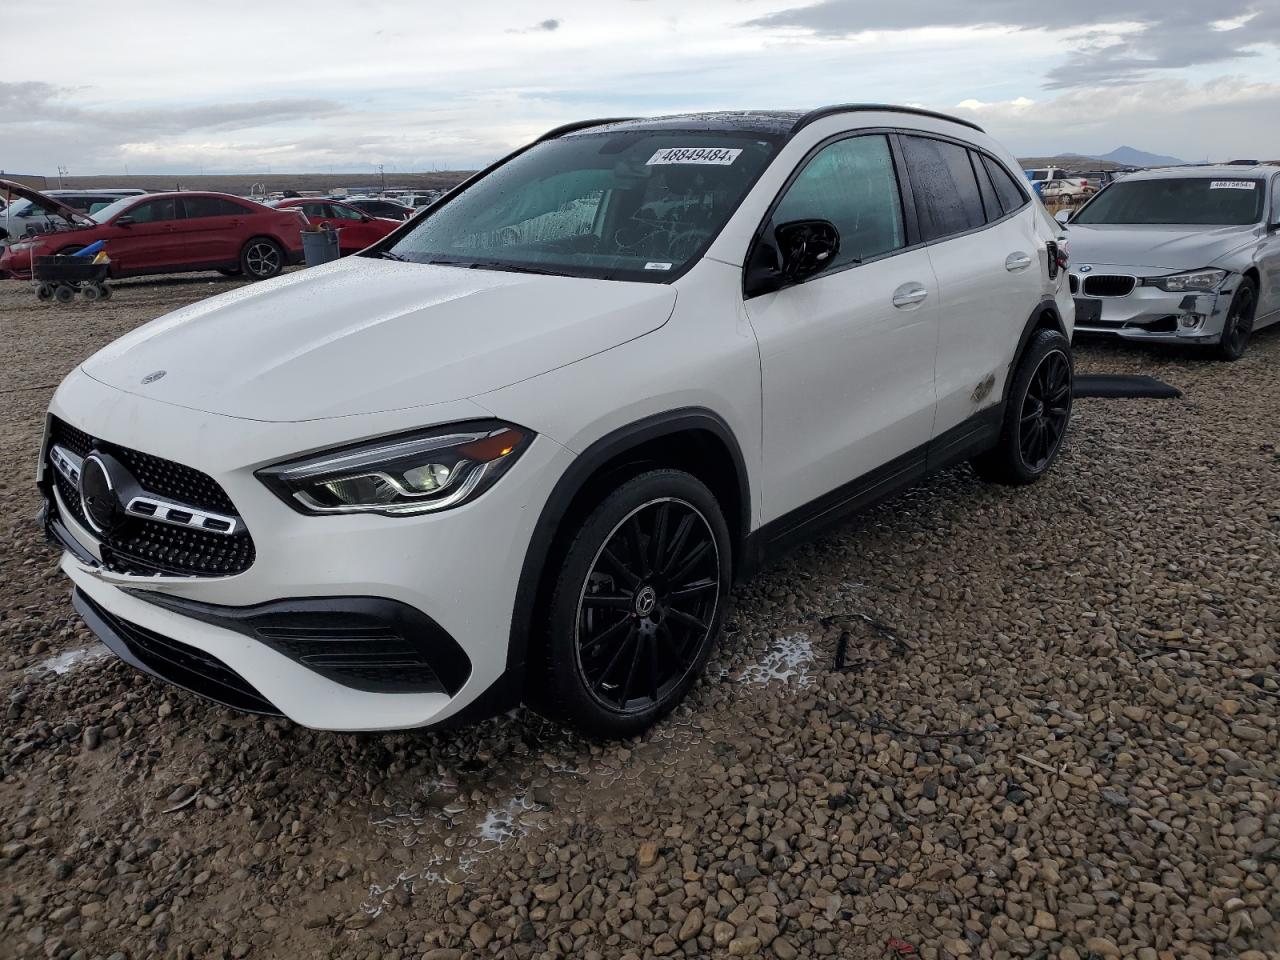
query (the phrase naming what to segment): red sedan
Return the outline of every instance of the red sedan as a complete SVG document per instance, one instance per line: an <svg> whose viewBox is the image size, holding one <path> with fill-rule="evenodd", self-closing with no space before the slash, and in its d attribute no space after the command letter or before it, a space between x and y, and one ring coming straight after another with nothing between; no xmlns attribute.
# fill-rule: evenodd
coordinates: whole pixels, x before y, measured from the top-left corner
<svg viewBox="0 0 1280 960"><path fill-rule="evenodd" d="M302 261L301 232L305 220L294 211L276 210L253 201L218 193L178 192L125 197L88 215L72 210L59 211L69 224L67 229L22 239L9 245L0 257L0 276L29 279L33 257L73 253L98 240L104 240L112 277L209 270L261 280L276 276L288 264ZM40 195L44 202L57 200Z"/></svg>
<svg viewBox="0 0 1280 960"><path fill-rule="evenodd" d="M272 204L275 208L301 210L309 222L327 224L338 231L340 254L347 255L362 250L388 234L401 225L399 221L373 217L361 210L344 202L320 198L286 198Z"/></svg>

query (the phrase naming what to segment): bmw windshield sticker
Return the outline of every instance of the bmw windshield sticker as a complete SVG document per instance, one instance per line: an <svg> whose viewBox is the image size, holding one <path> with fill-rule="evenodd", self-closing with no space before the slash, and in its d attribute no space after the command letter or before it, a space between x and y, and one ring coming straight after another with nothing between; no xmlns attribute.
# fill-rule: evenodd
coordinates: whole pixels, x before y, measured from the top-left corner
<svg viewBox="0 0 1280 960"><path fill-rule="evenodd" d="M1210 183L1210 190L1221 189L1231 189L1256 190L1256 181L1250 180L1215 180Z"/></svg>
<svg viewBox="0 0 1280 960"><path fill-rule="evenodd" d="M731 165L743 151L739 148L691 147L674 147L658 149L645 165L686 164L717 165Z"/></svg>
<svg viewBox="0 0 1280 960"><path fill-rule="evenodd" d="M666 271L671 269L673 263L667 262L646 262L644 269L647 270Z"/></svg>

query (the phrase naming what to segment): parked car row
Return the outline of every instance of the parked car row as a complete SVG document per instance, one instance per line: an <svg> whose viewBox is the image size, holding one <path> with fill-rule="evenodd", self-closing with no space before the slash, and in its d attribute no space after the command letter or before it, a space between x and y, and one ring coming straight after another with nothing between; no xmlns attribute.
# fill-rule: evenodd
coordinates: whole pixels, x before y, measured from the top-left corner
<svg viewBox="0 0 1280 960"><path fill-rule="evenodd" d="M7 245L0 257L0 277L30 279L35 257L72 254L97 241L105 241L112 278L187 271L214 270L261 280L276 276L288 264L302 261L301 230L307 223L300 211L278 210L231 195L195 192L159 193L122 197L87 214L54 198L15 184L0 182L0 186L37 204L66 223L65 229L26 236Z"/></svg>

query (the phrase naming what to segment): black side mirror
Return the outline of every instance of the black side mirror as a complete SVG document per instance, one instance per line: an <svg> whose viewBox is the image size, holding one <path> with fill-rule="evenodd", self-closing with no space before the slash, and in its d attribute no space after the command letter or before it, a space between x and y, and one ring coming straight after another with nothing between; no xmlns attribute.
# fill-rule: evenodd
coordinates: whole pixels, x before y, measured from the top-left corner
<svg viewBox="0 0 1280 960"><path fill-rule="evenodd" d="M804 280L820 272L832 263L840 248L839 230L829 221L819 219L788 221L774 228L772 241L766 232L753 247L744 275L744 295L749 298L761 295Z"/></svg>
<svg viewBox="0 0 1280 960"><path fill-rule="evenodd" d="M136 223L133 217L126 215L118 217L114 220L112 225L122 227L128 227Z"/></svg>
<svg viewBox="0 0 1280 960"><path fill-rule="evenodd" d="M372 222L373 218L367 214L360 217L361 222L366 223Z"/></svg>
<svg viewBox="0 0 1280 960"><path fill-rule="evenodd" d="M782 278L784 283L799 282L822 271L833 262L840 249L839 231L831 221L818 219L790 221L777 226L774 231L776 243L782 262Z"/></svg>

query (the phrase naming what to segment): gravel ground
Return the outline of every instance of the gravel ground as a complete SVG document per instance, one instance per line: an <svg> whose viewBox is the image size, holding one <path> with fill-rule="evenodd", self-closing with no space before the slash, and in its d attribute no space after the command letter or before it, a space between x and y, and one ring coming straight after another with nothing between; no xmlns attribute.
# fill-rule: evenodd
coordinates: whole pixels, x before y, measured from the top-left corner
<svg viewBox="0 0 1280 960"><path fill-rule="evenodd" d="M983 486L966 467L950 471L805 548L735 593L726 644L683 710L640 740L608 746L590 745L522 711L462 731L378 736L327 734L234 714L139 675L112 660L74 616L55 556L30 521L38 505L31 481L45 406L59 376L100 345L177 305L235 285L203 277L120 285L110 304L38 306L23 284L1 283L0 533L4 534L0 674L7 713L0 737L0 955L34 957L365 957L369 958L738 956L874 958L1280 958L1280 430L1280 332L1259 336L1244 361L1226 366L1183 353L1085 345L1077 353L1081 371L1148 372L1185 390L1182 401L1080 400L1064 456L1046 482L1020 491Z"/></svg>

